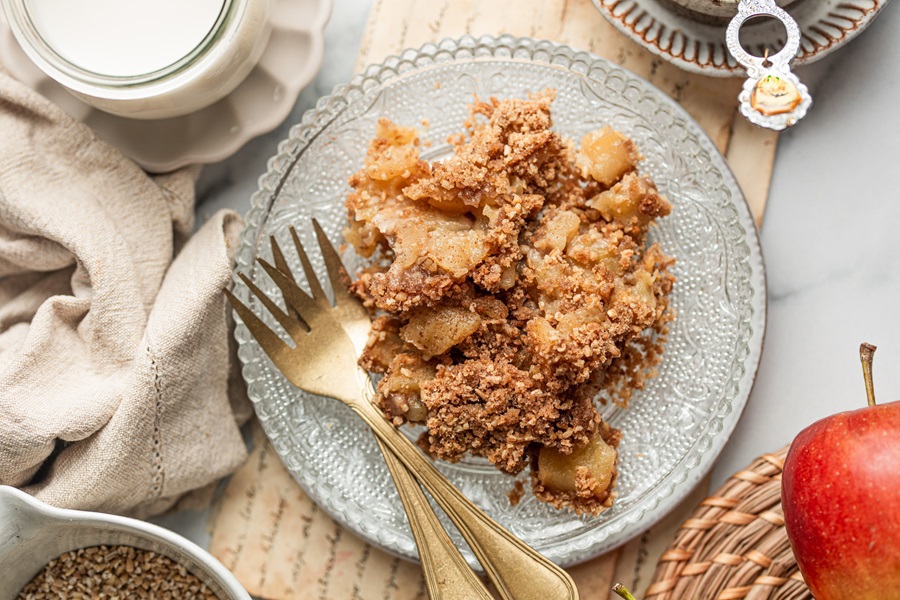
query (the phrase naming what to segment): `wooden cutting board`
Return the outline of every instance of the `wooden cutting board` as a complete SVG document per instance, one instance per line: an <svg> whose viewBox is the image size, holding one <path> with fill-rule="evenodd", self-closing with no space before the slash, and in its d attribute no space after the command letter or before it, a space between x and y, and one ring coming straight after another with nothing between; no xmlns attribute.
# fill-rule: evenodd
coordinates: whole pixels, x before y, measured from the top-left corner
<svg viewBox="0 0 900 600"><path fill-rule="evenodd" d="M749 125L737 110L737 97L742 81L688 74L659 59L624 37L603 19L590 0L374 0L356 68L382 61L385 56L447 37L509 34L548 39L598 54L641 75L672 96L693 115L724 154L743 189L758 224L763 218L778 135ZM315 506L291 478L259 427L254 425L255 448L248 462L232 477L218 501L211 520L211 552L233 572L252 595L271 600L422 600L426 597L419 566L384 553L348 533ZM570 569L584 600L606 600L617 597L609 591L616 580L627 584L639 598L650 582L657 560L690 510L707 494L705 483L661 523L624 548Z"/></svg>

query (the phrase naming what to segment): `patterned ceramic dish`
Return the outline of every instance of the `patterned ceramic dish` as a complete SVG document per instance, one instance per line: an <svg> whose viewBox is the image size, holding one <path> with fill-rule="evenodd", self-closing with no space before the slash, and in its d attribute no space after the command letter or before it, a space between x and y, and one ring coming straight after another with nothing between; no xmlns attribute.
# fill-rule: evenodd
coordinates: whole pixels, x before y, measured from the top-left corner
<svg viewBox="0 0 900 600"><path fill-rule="evenodd" d="M19 46L0 13L0 62L13 76L53 101L75 118L86 123L102 137L148 171L165 172L194 163L210 163L224 160L251 139L277 127L289 113L302 89L317 73L323 58L323 30L330 15L332 0L273 0L270 15L272 30L269 41L258 63L243 82L225 98L199 111L180 117L144 121L116 116L91 107L71 94L32 63Z"/></svg>
<svg viewBox="0 0 900 600"><path fill-rule="evenodd" d="M284 249L291 247L288 225L296 225L307 248L316 247L308 220L317 217L334 243L339 243L346 218L343 202L349 190L346 178L362 166L368 143L381 116L408 125L431 122L423 134L428 160L449 154L446 135L459 131L473 96L523 97L535 90L554 88L559 92L553 108L554 128L573 139L609 123L633 138L646 158L641 167L671 199L675 209L650 235L678 260L672 303L677 312L658 377L634 398L628 410L602 406L603 417L621 430L619 496L614 507L599 517L579 517L539 502L529 493L513 508L507 498L514 481L478 458L438 466L465 494L518 536L556 562L570 564L591 558L641 533L673 508L708 471L734 428L749 394L760 357L766 314L765 275L754 223L739 188L719 152L691 117L665 94L640 78L595 56L553 43L507 37L449 40L386 59L319 101L281 144L253 199L237 260L237 270L249 274L262 289L277 296L277 289L253 262L259 254L270 259L269 236L274 234ZM273 366L241 324L235 329L244 376L263 427L291 473L325 511L369 542L406 557L415 557L415 546L384 463L366 426L339 402L307 395L292 387ZM243 285L236 285L240 298L268 316ZM352 273L364 263L349 249L343 259ZM461 536L445 522L462 547ZM295 256L294 273L302 273ZM320 260L315 266L325 276ZM413 438L418 432L403 428Z"/></svg>
<svg viewBox="0 0 900 600"><path fill-rule="evenodd" d="M728 52L725 41L727 19L712 23L704 22L705 16L684 9L687 0L592 0L596 7L617 29L655 54L685 70L713 76L743 76L745 71ZM801 46L795 65L809 64L823 58L861 33L887 4L890 0L798 0L788 6L789 13L799 23L802 34ZM759 56L763 55L767 46L774 54L784 45L784 30L779 22L767 22L745 26L741 32L748 51Z"/></svg>

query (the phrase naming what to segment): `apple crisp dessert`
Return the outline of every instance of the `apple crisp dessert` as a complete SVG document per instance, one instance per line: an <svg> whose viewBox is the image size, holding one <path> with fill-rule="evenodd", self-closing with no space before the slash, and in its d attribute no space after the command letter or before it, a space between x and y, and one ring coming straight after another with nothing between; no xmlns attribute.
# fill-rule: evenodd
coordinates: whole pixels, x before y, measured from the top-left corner
<svg viewBox="0 0 900 600"><path fill-rule="evenodd" d="M432 456L456 462L467 453L484 457L501 470L515 475L530 465L533 492L540 500L581 513L599 513L613 504L619 432L601 420L594 398L626 404L632 392L656 372L667 322L672 319L667 300L675 279L669 272L674 260L644 240L649 227L672 208L648 177L638 174L639 153L632 141L609 127L585 135L578 149L551 129L552 90L528 98L473 103L465 133L452 137L453 156L431 164L421 159L417 130L380 120L363 168L350 178L346 240L373 265L361 272L351 288L377 316L360 365L381 375L377 400L386 417L398 426L410 422L427 426L418 443Z"/></svg>

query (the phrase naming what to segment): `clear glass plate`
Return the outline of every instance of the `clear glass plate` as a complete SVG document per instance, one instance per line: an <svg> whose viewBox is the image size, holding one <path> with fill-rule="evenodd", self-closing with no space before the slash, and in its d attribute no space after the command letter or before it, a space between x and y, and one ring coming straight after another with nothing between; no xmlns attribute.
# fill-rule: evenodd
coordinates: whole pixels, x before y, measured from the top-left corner
<svg viewBox="0 0 900 600"><path fill-rule="evenodd" d="M763 341L766 305L764 268L754 223L741 193L724 160L700 127L671 99L644 80L598 57L553 43L510 37L476 39L468 37L405 52L369 69L311 109L281 144L254 196L236 265L269 294L278 290L253 262L258 255L270 258L269 236L273 234L284 248L291 248L288 225L296 225L307 248L316 249L309 220L317 217L334 243L340 243L348 176L360 169L377 120L383 116L405 125L430 124L422 130L426 159L447 154L446 135L460 130L473 96L524 97L530 92L554 87L558 92L553 108L554 129L574 139L608 124L632 137L646 158L640 166L669 198L675 208L651 234L677 262L672 307L677 311L658 376L633 398L630 409L601 406L604 417L623 432L617 502L599 517L579 516L540 503L528 492L514 508L507 497L514 480L477 459L437 466L471 499L525 542L563 566L591 558L641 533L672 509L710 469L738 420L754 380ZM368 542L404 557L416 558L415 547L399 499L372 436L363 423L339 402L306 394L289 385L239 323L236 333L244 376L260 422L292 475L322 509ZM274 326L274 322L240 283L236 293ZM351 274L363 263L350 249L342 254ZM453 538L464 548L462 538L441 513ZM318 254L314 252L314 266L325 276ZM298 259L289 251L296 273L301 273Z"/></svg>

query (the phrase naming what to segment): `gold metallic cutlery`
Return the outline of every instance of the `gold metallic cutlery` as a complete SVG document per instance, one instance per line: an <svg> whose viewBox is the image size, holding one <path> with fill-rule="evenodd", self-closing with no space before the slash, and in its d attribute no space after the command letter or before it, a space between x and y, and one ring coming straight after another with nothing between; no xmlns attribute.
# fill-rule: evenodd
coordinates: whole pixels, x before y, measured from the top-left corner
<svg viewBox="0 0 900 600"><path fill-rule="evenodd" d="M242 273L241 278L294 341L294 348L288 345L243 303L226 291L235 310L271 360L293 384L311 393L336 398L350 407L374 432L393 474L401 473L397 485L409 515L417 542L424 567L431 570L425 578L440 581L441 574L435 562L445 560L432 554L434 546L447 556L455 556L440 537L446 535L424 498L418 499L419 487L407 479L410 474L426 488L459 529L504 600L577 600L578 592L568 574L504 529L458 491L409 440L387 421L371 401L374 391L366 374L359 371L355 361L369 327L369 319L358 300L346 290L341 280L343 268L339 257L318 225L313 222L336 300L334 307L330 304L317 279L295 231L291 233L310 285L311 297L296 284L280 249L273 239L273 265L262 259L257 261L281 290L288 311L283 310ZM460 585L468 585L472 582L456 568L453 581ZM459 596L431 596L477 598L477 591ZM398 459L406 468L401 470L394 459ZM429 587L429 593L440 593L439 589ZM358 373L359 377L347 377L348 372Z"/></svg>
<svg viewBox="0 0 900 600"><path fill-rule="evenodd" d="M415 478L376 435L376 440L400 496L419 553L429 597L433 599L460 600L493 598L446 533ZM365 347L372 321L360 301L349 293L341 280L346 273L338 255L315 220L314 227L335 298L335 305L330 304L294 228L289 229L314 300L339 324L350 339L358 356ZM273 235L270 240L274 264L279 271L293 279L293 274ZM375 392L369 375L363 369L356 369L364 393L371 399ZM260 294L242 273L241 278L259 298Z"/></svg>

